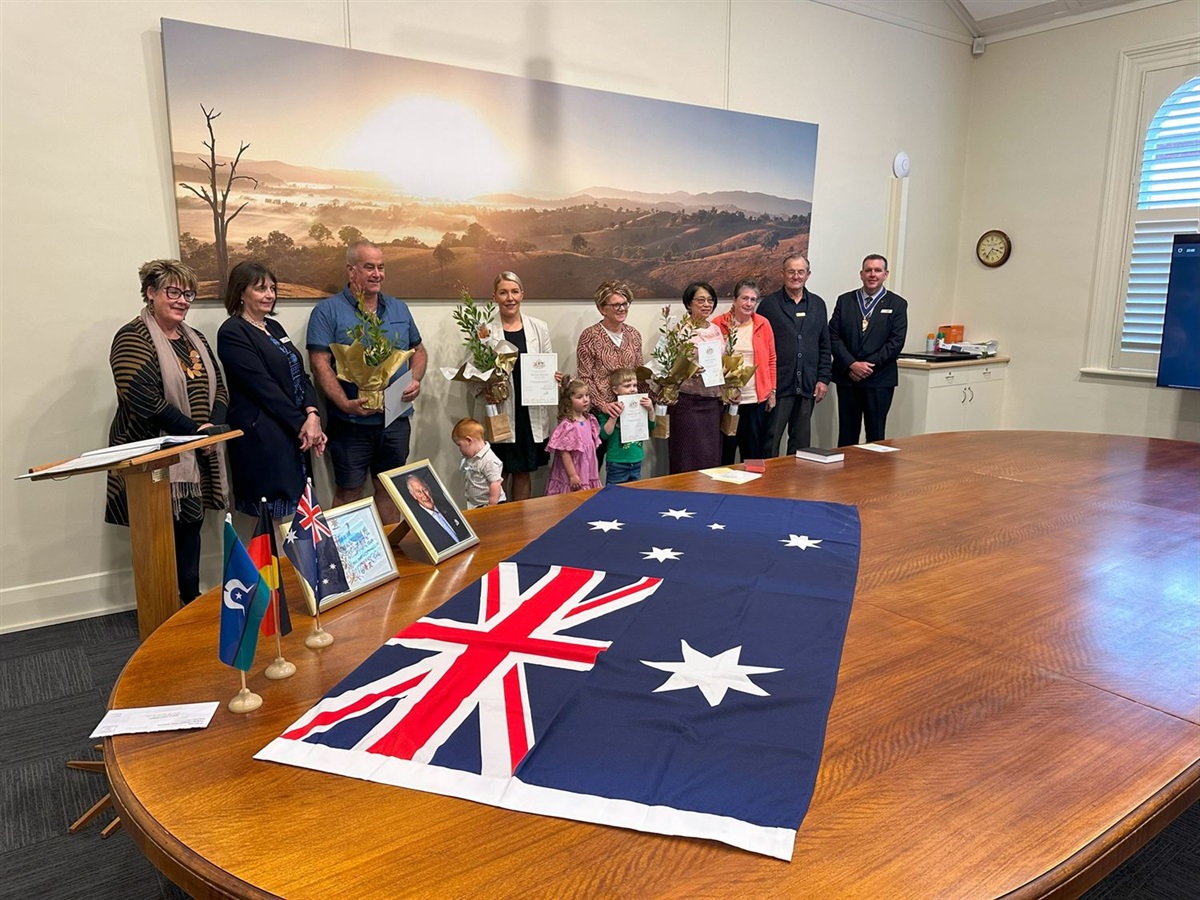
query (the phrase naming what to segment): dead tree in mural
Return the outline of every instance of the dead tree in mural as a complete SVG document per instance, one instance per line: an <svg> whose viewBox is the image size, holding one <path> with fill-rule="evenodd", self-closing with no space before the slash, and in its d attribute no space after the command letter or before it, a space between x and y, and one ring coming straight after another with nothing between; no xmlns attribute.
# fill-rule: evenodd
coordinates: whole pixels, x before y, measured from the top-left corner
<svg viewBox="0 0 1200 900"><path fill-rule="evenodd" d="M231 162L218 162L213 121L222 114L213 109L205 109L201 103L201 109L206 119L209 140L202 143L209 150L209 158L198 158L209 174L209 185L198 188L181 182L180 186L205 201L212 211L218 288L218 293L223 292L229 270L227 236L229 224L250 202L245 200L231 215L227 213L228 199L233 183L238 180L249 180L257 188L258 180L250 176L236 174L236 169L242 155L251 145L242 143L238 152ZM218 190L218 170L229 166L223 190Z"/></svg>

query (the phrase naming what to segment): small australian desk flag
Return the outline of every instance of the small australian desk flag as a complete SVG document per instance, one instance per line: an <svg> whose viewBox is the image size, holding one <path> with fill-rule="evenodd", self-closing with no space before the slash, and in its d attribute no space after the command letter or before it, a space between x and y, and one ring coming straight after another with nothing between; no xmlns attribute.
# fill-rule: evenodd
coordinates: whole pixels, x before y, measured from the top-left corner
<svg viewBox="0 0 1200 900"><path fill-rule="evenodd" d="M319 609L323 599L348 591L349 587L341 559L335 544L331 530L313 493L310 481L306 486L284 542L284 550L299 574L312 588Z"/></svg>

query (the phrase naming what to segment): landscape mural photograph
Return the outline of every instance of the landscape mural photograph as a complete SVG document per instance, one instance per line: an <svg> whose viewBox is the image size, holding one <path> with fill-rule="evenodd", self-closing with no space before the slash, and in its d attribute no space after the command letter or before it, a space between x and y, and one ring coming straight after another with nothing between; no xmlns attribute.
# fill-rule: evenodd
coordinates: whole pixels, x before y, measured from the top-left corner
<svg viewBox="0 0 1200 900"><path fill-rule="evenodd" d="M498 270L518 269L540 299L589 299L596 284L607 279L627 280L640 298L675 298L694 279L711 281L723 295L739 278L760 273L771 281L785 252L807 252L818 132L815 124L619 94L163 19L163 46L181 258L201 277L201 298L216 298L232 263L247 257L267 262L279 277L281 298L316 298L344 287L346 245L364 237L383 248L391 285L406 298L459 298L458 284L487 285Z"/></svg>

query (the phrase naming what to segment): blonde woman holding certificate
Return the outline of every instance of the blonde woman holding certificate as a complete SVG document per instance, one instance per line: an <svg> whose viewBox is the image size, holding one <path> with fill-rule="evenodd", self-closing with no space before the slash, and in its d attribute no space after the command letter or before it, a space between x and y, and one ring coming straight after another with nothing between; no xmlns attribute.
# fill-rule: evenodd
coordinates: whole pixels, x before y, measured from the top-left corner
<svg viewBox="0 0 1200 900"><path fill-rule="evenodd" d="M514 345L520 354L512 373L509 397L501 406L501 412L508 415L512 426L513 439L509 442L494 442L491 447L503 465L504 474L510 481L505 494L511 502L531 497L531 474L550 462L546 447L553 406L526 406L522 401L522 366L527 354L553 354L548 326L543 320L522 314L521 307L524 291L520 278L509 270L498 274L494 281L492 299L498 309L498 321L494 322L485 339L491 344L503 339Z"/></svg>

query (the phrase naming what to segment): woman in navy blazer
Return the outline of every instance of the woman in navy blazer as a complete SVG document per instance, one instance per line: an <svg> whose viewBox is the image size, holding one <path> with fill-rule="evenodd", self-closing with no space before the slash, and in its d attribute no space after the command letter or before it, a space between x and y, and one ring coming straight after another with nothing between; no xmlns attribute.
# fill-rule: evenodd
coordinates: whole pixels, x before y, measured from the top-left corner
<svg viewBox="0 0 1200 900"><path fill-rule="evenodd" d="M266 266L246 260L233 267L223 300L229 317L218 331L217 347L230 392L227 424L246 433L228 444L235 509L257 517L262 497L266 497L272 515L278 519L293 514L311 469L310 450L322 455L326 442L317 407L315 389L303 366L302 358L281 325L271 317L276 301L277 278Z"/></svg>

